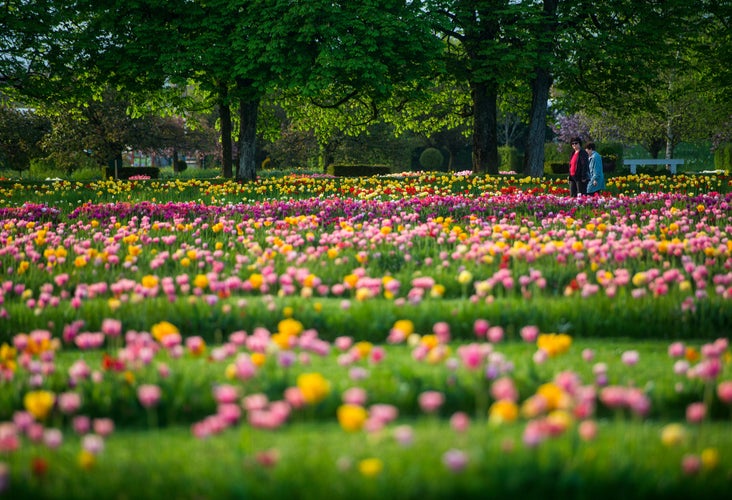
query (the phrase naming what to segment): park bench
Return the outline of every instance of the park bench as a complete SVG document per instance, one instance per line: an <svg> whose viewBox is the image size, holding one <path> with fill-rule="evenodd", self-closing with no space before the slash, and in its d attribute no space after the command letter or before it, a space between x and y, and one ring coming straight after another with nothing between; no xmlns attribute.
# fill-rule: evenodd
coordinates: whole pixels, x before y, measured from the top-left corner
<svg viewBox="0 0 732 500"><path fill-rule="evenodd" d="M676 166L684 163L684 159L624 159L624 165L630 166L630 174L636 174L636 170L638 166L655 165L668 165L670 173L676 174Z"/></svg>

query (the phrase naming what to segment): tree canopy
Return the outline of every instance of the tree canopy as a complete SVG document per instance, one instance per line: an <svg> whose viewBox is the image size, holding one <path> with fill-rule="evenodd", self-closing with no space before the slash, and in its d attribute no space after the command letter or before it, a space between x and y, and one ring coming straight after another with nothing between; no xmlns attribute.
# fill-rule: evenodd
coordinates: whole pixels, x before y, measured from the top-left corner
<svg viewBox="0 0 732 500"><path fill-rule="evenodd" d="M0 5L0 92L15 100L51 110L86 106L112 88L129 96L129 105L119 113L140 117L145 112L185 116L191 106L186 90L192 84L219 113L224 175L253 180L256 170L256 144L264 101L286 109L290 125L313 130L323 149L338 134L359 133L374 121L390 121L397 133L412 129L427 135L462 127L470 120L474 171L498 172L497 146L509 136L498 134L500 114L527 125L525 173L542 176L549 100L554 98L554 109L610 117L636 136L642 135L632 124L652 122L652 135L663 136L668 149L684 137L711 138L729 123L732 112L730 60L730 0L667 0L660 2L565 0L372 0L365 2L322 0L187 0L175 3L162 0L9 0ZM522 103L511 111L500 108L506 102Z"/></svg>

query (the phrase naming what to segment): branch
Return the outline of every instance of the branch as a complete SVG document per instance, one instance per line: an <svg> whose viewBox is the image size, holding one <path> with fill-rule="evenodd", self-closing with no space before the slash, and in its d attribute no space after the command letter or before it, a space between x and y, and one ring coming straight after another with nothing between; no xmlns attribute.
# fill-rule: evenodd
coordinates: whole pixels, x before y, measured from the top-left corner
<svg viewBox="0 0 732 500"><path fill-rule="evenodd" d="M321 108L330 109L337 108L344 104L353 98L357 95L359 91L356 88L339 100L333 103L325 104L327 103L321 103L317 102L314 98L310 98L310 102L315 106Z"/></svg>

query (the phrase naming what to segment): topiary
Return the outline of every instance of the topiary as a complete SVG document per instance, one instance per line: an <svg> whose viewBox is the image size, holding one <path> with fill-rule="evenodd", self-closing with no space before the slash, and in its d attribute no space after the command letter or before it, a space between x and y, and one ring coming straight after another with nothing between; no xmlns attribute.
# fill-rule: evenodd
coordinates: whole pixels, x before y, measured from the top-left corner
<svg viewBox="0 0 732 500"><path fill-rule="evenodd" d="M424 150L421 154L419 158L419 162L422 168L427 171L435 171L440 170L444 162L444 158L441 152L437 148L429 147Z"/></svg>

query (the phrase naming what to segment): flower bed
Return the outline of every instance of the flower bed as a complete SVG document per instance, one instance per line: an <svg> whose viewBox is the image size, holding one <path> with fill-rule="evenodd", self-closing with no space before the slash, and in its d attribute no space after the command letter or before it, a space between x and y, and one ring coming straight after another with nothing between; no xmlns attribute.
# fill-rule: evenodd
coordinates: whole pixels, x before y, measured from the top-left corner
<svg viewBox="0 0 732 500"><path fill-rule="evenodd" d="M172 492L178 498L213 496L483 497L486 493L585 496L624 484L641 497L688 493L710 497L728 490L732 459L726 452L732 391L728 342L732 293L729 180L724 176L612 178L613 197L570 199L554 181L427 174L415 177L354 180L295 176L250 184L141 181L6 187L0 213L0 264L4 277L0 287L0 403L0 485L15 498L96 498L107 493L151 498ZM138 465L126 453L146 442L155 447ZM206 464L215 457L222 462L219 469ZM158 479L144 486L151 469Z"/></svg>

